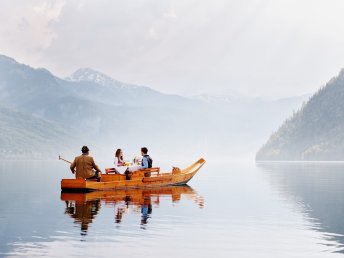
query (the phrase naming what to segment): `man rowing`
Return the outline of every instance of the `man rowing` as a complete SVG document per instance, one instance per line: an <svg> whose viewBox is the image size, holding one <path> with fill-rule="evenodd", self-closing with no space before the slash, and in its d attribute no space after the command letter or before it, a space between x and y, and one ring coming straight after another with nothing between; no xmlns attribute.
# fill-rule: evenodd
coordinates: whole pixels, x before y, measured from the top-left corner
<svg viewBox="0 0 344 258"><path fill-rule="evenodd" d="M98 182L100 182L101 176L101 171L97 165L96 165L92 156L89 156L89 150L87 146L83 146L81 150L82 151L82 155L76 157L70 167L71 170L73 174L75 173L76 178L93 179L97 179Z"/></svg>

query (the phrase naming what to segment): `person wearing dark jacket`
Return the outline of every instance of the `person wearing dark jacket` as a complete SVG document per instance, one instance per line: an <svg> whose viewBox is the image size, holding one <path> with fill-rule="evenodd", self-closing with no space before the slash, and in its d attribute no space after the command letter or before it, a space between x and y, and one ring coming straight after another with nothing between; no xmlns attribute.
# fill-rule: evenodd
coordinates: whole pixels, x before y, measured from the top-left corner
<svg viewBox="0 0 344 258"><path fill-rule="evenodd" d="M129 166L127 169L126 174L128 174L130 172L134 172L139 170L148 168L152 168L152 165L153 161L149 155L146 153L148 153L148 149L146 147L142 147L141 150L142 160L141 165L137 165Z"/></svg>
<svg viewBox="0 0 344 258"><path fill-rule="evenodd" d="M142 162L142 168L152 168L152 163L153 161L147 153L148 153L148 149L146 147L142 147L141 149L141 153L143 157Z"/></svg>

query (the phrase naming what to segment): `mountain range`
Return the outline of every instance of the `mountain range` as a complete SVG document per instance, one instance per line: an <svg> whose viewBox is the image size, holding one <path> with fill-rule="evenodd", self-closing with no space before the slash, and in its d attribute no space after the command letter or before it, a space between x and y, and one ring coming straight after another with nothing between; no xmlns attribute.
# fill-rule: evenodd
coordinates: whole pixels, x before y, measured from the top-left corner
<svg viewBox="0 0 344 258"><path fill-rule="evenodd" d="M271 101L244 97L199 95L190 97L162 93L145 86L141 86L120 82L102 73L89 68L79 69L65 79L59 78L44 68L33 68L0 54L0 124L1 128L0 143L1 158L12 158L21 157L25 158L50 157L62 153L71 156L79 153L81 145L88 144L100 157L107 158L119 147L124 148L129 155L137 154L140 146L148 146L156 155L167 159L172 156L182 159L188 155L197 158L201 156L219 156L229 158L241 154L253 153L276 125L282 121L284 117L303 102L307 96Z"/></svg>
<svg viewBox="0 0 344 258"><path fill-rule="evenodd" d="M277 131L273 133L267 142L261 147L256 156L256 160L344 160L344 69L337 76L333 78L323 87L318 90L302 107L283 123Z"/></svg>

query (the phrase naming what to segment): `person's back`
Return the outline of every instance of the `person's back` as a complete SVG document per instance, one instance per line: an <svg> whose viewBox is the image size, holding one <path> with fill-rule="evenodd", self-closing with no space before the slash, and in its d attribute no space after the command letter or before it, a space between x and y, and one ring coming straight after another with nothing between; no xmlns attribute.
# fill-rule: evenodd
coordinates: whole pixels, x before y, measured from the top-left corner
<svg viewBox="0 0 344 258"><path fill-rule="evenodd" d="M82 155L76 157L70 167L71 171L76 174L76 178L85 178L83 179L100 178L101 176L101 171L97 165L95 163L93 157L89 156L89 150L87 146L83 146L82 151Z"/></svg>
<svg viewBox="0 0 344 258"><path fill-rule="evenodd" d="M142 168L152 168L152 165L153 161L149 155L146 153L148 153L148 149L146 147L142 147L141 149L141 153L143 157L142 160Z"/></svg>

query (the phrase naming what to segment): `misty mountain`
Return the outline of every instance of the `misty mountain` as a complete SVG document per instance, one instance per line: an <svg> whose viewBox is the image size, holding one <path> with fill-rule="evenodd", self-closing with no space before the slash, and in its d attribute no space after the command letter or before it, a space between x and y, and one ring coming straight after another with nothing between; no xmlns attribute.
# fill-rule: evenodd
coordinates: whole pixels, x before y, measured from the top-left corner
<svg viewBox="0 0 344 258"><path fill-rule="evenodd" d="M337 77L333 78L329 82L310 98L308 102L304 105L288 119L282 125L270 138L266 144L258 151L256 158L259 160L344 160L344 70L342 70Z"/></svg>
<svg viewBox="0 0 344 258"><path fill-rule="evenodd" d="M55 148L58 149L64 148L65 149L72 147L72 142L70 138L73 134L71 130L68 131L57 124L25 114L5 108L0 106L0 129L1 133L0 142L0 158L34 158L39 159L44 158L48 158L56 154ZM58 142L60 146L56 146Z"/></svg>
<svg viewBox="0 0 344 258"><path fill-rule="evenodd" d="M175 109L180 109L194 104L193 100L174 95L163 94L146 87L122 83L89 68L78 70L65 80L58 78L45 69L34 69L26 65L20 64L14 60L5 56L0 56L0 88L4 94L0 95L0 100L3 105L13 109L29 112L35 116L60 122L68 123L72 122L76 119L87 123L88 118L97 116L100 114L111 120L117 120L122 117L117 117L124 111L120 107L125 107L125 114L131 107L136 113L138 108L147 107L172 107ZM106 117L108 112L110 115Z"/></svg>
<svg viewBox="0 0 344 258"><path fill-rule="evenodd" d="M189 155L196 158L201 155L224 156L230 158L237 154L245 155L253 153L271 131L290 112L304 100L304 96L282 100L272 101L232 96L203 96L185 97L162 93L145 86L134 85L120 82L102 73L89 68L80 69L65 79L57 77L45 69L40 68L36 69L17 62L13 59L5 56L0 56L0 89L2 93L0 97L1 104L10 112L18 112L29 119L35 119L46 122L41 124L42 130L53 133L56 128L63 131L61 134L69 137L56 137L54 150L58 153L71 151L64 143L66 138L71 139L67 141L74 146L74 151L78 152L81 144L87 144L103 156L112 155L115 148L122 147L129 153L137 153L138 148L145 145L167 157L171 155L182 157ZM35 145L26 144L38 152L46 149L46 143L42 138L38 138ZM37 132L28 127L28 134ZM22 138L17 137L25 141L25 133ZM5 133L0 137L6 137ZM18 146L15 142L12 146Z"/></svg>
<svg viewBox="0 0 344 258"><path fill-rule="evenodd" d="M177 137L183 137L188 133L195 135L192 131L193 126L189 126L181 131L177 124L174 129L175 119L187 116L184 108L193 107L198 110L198 106L193 104L194 100L172 95L163 94L146 87L121 83L91 69L82 69L77 71L66 80L60 79L44 69L35 69L29 66L17 63L14 59L4 56L0 56L0 89L2 93L0 97L1 104L11 110L15 110L27 115L31 118L33 117L57 124L67 131L74 130L75 138L79 138L85 142L95 146L107 143L113 146L129 142L140 142L144 136L148 141L161 142L173 142L168 135L172 134ZM197 114L191 119L194 123L197 119ZM52 130L47 123L47 131Z"/></svg>
<svg viewBox="0 0 344 258"><path fill-rule="evenodd" d="M88 99L94 101L117 106L121 106L121 105L138 107L143 106L165 106L174 105L179 102L184 102L187 100L181 96L164 94L145 86L139 86L120 82L102 73L90 68L77 69L73 74L66 78L64 84L69 85L69 88L77 95Z"/></svg>

